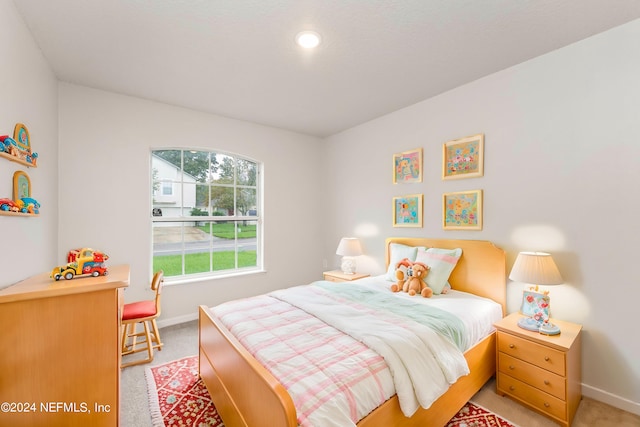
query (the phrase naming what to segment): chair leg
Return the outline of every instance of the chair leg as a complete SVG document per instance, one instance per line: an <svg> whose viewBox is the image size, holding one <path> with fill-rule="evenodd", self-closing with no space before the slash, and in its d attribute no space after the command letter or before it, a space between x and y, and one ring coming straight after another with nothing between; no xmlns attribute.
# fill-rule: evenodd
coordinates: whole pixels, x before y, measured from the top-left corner
<svg viewBox="0 0 640 427"><path fill-rule="evenodd" d="M154 359L153 350L154 346L152 341L150 325L146 321L142 321L143 332L136 332L136 325L138 324L132 323L126 328L124 333L125 339L132 338L132 342L130 345L123 343L122 357L128 355L143 351L147 351L148 358L124 363L121 363L121 368L150 362ZM147 345L141 348L136 348L138 337L144 337Z"/></svg>
<svg viewBox="0 0 640 427"><path fill-rule="evenodd" d="M151 324L153 332L153 336L152 338L155 343L154 347L152 348L157 349L161 352L163 344L161 341L159 331L157 326L156 319L151 319Z"/></svg>
<svg viewBox="0 0 640 427"><path fill-rule="evenodd" d="M122 324L121 327L121 347L120 345L121 351L121 355L123 352L124 354L126 350L127 332L127 326L126 324Z"/></svg>
<svg viewBox="0 0 640 427"><path fill-rule="evenodd" d="M122 346L121 351L122 355L125 355L137 352L136 347L138 343L136 338L142 334L136 333L136 323L130 323L128 324L122 324Z"/></svg>
<svg viewBox="0 0 640 427"><path fill-rule="evenodd" d="M121 352L123 355L128 353L130 349L129 340L130 336L129 331L130 324L123 324L122 326L121 339Z"/></svg>
<svg viewBox="0 0 640 427"><path fill-rule="evenodd" d="M128 325L128 337L132 338L130 346L130 351L135 352L137 341L138 334L137 333L137 323L132 323Z"/></svg>
<svg viewBox="0 0 640 427"><path fill-rule="evenodd" d="M146 362L150 362L152 361L154 356L153 353L153 342L151 337L149 325L148 321L144 321L143 324L144 331L146 339L147 347L146 347L148 355L148 360L147 358Z"/></svg>

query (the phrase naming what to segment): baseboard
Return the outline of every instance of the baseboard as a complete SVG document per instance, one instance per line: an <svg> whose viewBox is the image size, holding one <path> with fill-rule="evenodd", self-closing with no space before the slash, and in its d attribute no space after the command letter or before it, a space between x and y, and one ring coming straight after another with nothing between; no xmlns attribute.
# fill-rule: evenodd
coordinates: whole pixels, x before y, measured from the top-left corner
<svg viewBox="0 0 640 427"><path fill-rule="evenodd" d="M605 391L582 383L582 392L583 396L605 403L612 406L637 415L640 415L640 403L629 400Z"/></svg>
<svg viewBox="0 0 640 427"><path fill-rule="evenodd" d="M198 312L193 313L181 316L165 319L160 319L157 323L159 328L171 326L179 324L184 323L198 319Z"/></svg>

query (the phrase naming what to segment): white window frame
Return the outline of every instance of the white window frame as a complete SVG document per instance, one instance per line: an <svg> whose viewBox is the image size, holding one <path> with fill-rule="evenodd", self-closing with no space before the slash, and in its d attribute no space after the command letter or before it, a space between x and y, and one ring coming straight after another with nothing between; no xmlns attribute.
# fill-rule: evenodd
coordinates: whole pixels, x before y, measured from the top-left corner
<svg viewBox="0 0 640 427"><path fill-rule="evenodd" d="M170 148L152 148L150 154L151 184L150 196L151 252L151 271L161 269L155 265L155 256L163 251L156 251L156 244L154 235L156 227L168 226L174 222L180 229L180 240L174 249L181 257L181 274L165 274L166 284L180 283L245 274L251 274L264 271L264 255L262 239L263 231L263 202L262 198L263 188L263 164L257 160L236 154L213 149L174 147ZM227 252L234 252L234 268L217 269L214 253L221 249L213 243L215 238L211 238L208 248L209 258L209 271L191 273L187 272L186 261L190 251L185 236L185 227L195 227L199 223L210 224L209 233L213 235L213 226L226 222L233 222L233 240L226 242L225 247L231 246ZM234 171L233 183L187 182L185 176L189 174L184 171L184 152L197 152L229 157L233 159ZM193 207L185 205L185 186L205 186L209 190L207 211L208 215L200 216L188 215ZM176 177L169 179L156 176L157 172L154 168L154 156L169 164L174 164L154 154L160 151L181 151L181 164ZM239 259L245 246L238 235L243 224L255 222L255 265L241 266ZM211 204L212 188L233 188L233 215L213 214ZM238 215L238 191L243 189L255 190L255 206L246 210L256 215ZM253 163L256 170L255 185L245 185L238 182L238 160ZM167 182L171 182L172 195L163 194ZM171 203L166 202L167 196L180 197ZM161 215L152 215L160 209ZM157 203L156 198L163 200ZM167 209L168 205L174 209Z"/></svg>

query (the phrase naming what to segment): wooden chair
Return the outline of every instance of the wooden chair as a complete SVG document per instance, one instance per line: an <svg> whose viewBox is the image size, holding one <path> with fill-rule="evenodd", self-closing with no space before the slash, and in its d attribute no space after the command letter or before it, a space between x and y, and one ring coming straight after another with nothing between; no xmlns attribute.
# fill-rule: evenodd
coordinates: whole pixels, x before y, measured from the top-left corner
<svg viewBox="0 0 640 427"><path fill-rule="evenodd" d="M122 357L143 351L147 351L147 358L134 360L121 364L121 368L151 362L153 359L153 349L161 350L163 345L161 341L156 321L156 318L160 316L161 310L161 291L163 280L163 271L161 270L154 274L151 284L151 290L155 291L155 299L124 304L122 314L122 330L121 353ZM137 332L137 324L142 324L143 331ZM139 337L143 339L138 343ZM145 345L141 347L137 346Z"/></svg>

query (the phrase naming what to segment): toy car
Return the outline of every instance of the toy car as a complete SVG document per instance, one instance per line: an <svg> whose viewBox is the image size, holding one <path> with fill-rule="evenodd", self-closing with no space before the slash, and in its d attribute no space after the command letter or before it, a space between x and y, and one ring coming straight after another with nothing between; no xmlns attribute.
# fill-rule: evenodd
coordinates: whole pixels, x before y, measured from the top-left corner
<svg viewBox="0 0 640 427"><path fill-rule="evenodd" d="M7 198L3 198L1 199L0 200L0 210L7 212L18 212L20 211L20 207L12 200Z"/></svg>
<svg viewBox="0 0 640 427"><path fill-rule="evenodd" d="M26 197L21 199L21 200L24 204L25 211L32 213L39 214L40 203L36 200L32 198L28 197Z"/></svg>
<svg viewBox="0 0 640 427"><path fill-rule="evenodd" d="M52 271L50 277L57 281L63 277L67 280L72 280L75 276L86 275L91 275L95 277L109 274L104 262L109 258L108 255L90 248L83 248L69 251L67 258L68 263L63 266L55 267Z"/></svg>
<svg viewBox="0 0 640 427"><path fill-rule="evenodd" d="M2 141L3 146L3 150L1 151L6 152L6 153L17 157L18 155L18 149L16 141L11 138L7 136L6 135Z"/></svg>

